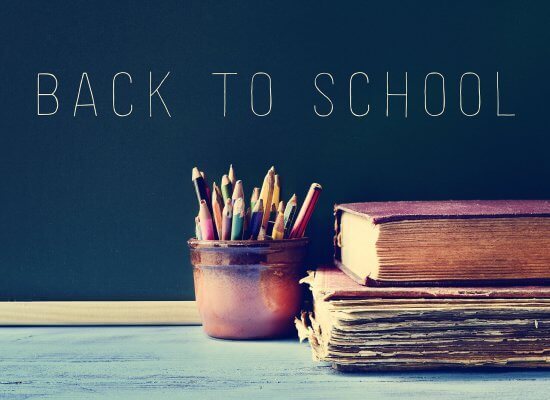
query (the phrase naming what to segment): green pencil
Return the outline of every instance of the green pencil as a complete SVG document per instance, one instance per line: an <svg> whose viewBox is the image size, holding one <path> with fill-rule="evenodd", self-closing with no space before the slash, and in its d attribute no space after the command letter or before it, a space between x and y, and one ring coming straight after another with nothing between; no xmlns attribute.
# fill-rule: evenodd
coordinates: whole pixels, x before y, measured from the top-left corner
<svg viewBox="0 0 550 400"><path fill-rule="evenodd" d="M231 240L241 240L243 236L243 229L245 213L244 212L244 202L242 196L241 198L236 199L233 206L233 213L231 235Z"/></svg>
<svg viewBox="0 0 550 400"><path fill-rule="evenodd" d="M231 198L233 190L233 186L227 174L222 176L221 185L221 190L223 198L224 204L227 202L227 199Z"/></svg>

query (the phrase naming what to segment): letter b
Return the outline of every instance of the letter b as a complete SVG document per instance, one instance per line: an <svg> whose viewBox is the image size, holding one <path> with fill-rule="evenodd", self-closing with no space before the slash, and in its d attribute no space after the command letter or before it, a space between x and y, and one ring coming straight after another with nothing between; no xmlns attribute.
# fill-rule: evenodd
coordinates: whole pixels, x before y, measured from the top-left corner
<svg viewBox="0 0 550 400"><path fill-rule="evenodd" d="M56 76L50 73L38 73L37 78L37 115L51 115L55 114L58 110L59 106L59 100L55 94L57 90L58 86L58 82ZM47 96L53 97L55 101L55 110L52 112L41 112L40 107L40 103L41 97L45 97ZM41 93L40 88L41 77L48 76L54 79L55 84L54 88L51 92L47 93Z"/></svg>

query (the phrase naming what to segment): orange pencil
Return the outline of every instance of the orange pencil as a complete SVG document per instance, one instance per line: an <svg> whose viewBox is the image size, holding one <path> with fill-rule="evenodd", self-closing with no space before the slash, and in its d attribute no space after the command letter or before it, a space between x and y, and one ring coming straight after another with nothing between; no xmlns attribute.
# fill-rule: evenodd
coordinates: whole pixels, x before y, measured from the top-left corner
<svg viewBox="0 0 550 400"><path fill-rule="evenodd" d="M221 192L214 181L213 188L212 201L213 217L215 224L216 231L218 239L222 237L222 219L223 201L222 197Z"/></svg>

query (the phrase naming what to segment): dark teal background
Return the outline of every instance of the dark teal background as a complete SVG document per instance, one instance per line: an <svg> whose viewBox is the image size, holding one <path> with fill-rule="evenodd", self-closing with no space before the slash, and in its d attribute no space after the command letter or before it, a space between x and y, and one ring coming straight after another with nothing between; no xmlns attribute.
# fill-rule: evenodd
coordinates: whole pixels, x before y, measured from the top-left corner
<svg viewBox="0 0 550 400"><path fill-rule="evenodd" d="M375 200L443 199L548 198L550 175L548 118L549 6L511 2L402 3L397 1L352 3L242 2L3 2L1 17L0 112L0 300L49 299L193 299L193 288L186 241L193 233L193 219L197 209L190 171L195 164L218 181L232 161L248 195L253 185L259 186L267 169L274 164L281 175L285 200L295 191L302 200L311 181L322 183L324 190L310 226L312 264L331 260L332 203ZM53 72L59 79L60 110L53 117L36 116L36 73ZM446 75L447 113L437 118L427 116L423 104L424 75L433 70ZM460 74L472 70L481 76L482 105L479 115L468 119L459 112L458 93ZM249 108L250 76L260 70L272 76L273 108L269 117L254 117ZM367 87L358 80L356 102L369 101L372 110L366 118L353 118L348 109L348 77L355 71L368 72L371 82ZM129 87L121 80L119 98L122 110L130 100L135 108L130 118L116 118L111 109L111 79L119 70L131 73L134 83ZM385 71L390 71L394 91L402 90L404 71L409 73L409 118L403 118L403 100L391 100L389 119L385 115ZM318 118L312 110L315 103L325 111L327 102L314 90L313 79L318 72L332 72L336 85L322 88L334 101L334 113L328 118ZM80 76L85 70L90 76L99 116L84 108L72 117ZM148 114L148 74L151 69L156 83L170 70L161 92L173 116L169 119L157 99L153 99L153 119ZM228 84L228 116L222 117L222 80L211 72L239 72ZM501 72L502 112L516 112L516 118L496 118L496 71ZM473 102L471 86L464 96L471 110ZM260 84L257 98L260 110L265 104Z"/></svg>

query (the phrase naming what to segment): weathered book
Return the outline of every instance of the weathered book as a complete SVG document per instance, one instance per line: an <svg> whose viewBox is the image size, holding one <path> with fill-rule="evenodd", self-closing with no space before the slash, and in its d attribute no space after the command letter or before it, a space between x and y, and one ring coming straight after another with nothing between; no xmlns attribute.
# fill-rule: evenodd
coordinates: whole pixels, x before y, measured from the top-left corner
<svg viewBox="0 0 550 400"><path fill-rule="evenodd" d="M335 264L360 284L398 285L437 284L441 285L508 284L550 284L550 200L502 200L498 201L461 201L377 202L335 205Z"/></svg>
<svg viewBox="0 0 550 400"><path fill-rule="evenodd" d="M356 371L423 370L447 368L498 367L550 368L550 286L490 287L371 287L359 285L336 268L321 268L303 280L310 285L314 301L314 313L304 314L295 322L301 339L307 338L312 348L314 359L329 362L339 370Z"/></svg>

